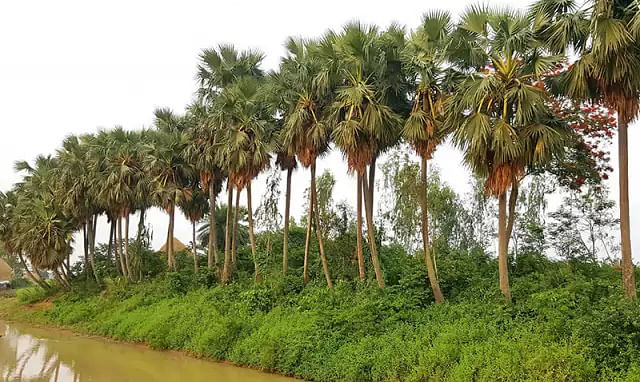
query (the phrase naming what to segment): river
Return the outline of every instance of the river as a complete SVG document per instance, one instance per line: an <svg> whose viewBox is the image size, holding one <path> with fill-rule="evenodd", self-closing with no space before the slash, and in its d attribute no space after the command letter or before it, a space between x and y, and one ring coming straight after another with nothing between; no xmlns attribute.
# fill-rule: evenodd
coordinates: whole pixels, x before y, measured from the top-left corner
<svg viewBox="0 0 640 382"><path fill-rule="evenodd" d="M161 381L165 382L178 381L275 382L296 381L293 379L264 373L254 370L194 358L175 352L154 351L143 346L118 343L99 338L80 336L66 331L35 328L0 321L0 381L42 381L71 382L82 381L101 382L105 381L132 382Z"/></svg>

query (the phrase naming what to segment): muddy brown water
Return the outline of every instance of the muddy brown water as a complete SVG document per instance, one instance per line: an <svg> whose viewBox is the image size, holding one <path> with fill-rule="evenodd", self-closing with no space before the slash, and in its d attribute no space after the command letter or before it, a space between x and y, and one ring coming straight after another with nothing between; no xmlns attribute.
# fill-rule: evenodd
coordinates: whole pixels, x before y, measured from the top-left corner
<svg viewBox="0 0 640 382"><path fill-rule="evenodd" d="M99 338L76 335L67 331L37 328L0 321L0 381L42 381L71 382L82 381L101 382L105 381L134 382L161 381L165 382L178 381L278 382L297 381L294 379L260 372L223 363L218 363L194 358L175 352L154 351L143 346L119 343Z"/></svg>

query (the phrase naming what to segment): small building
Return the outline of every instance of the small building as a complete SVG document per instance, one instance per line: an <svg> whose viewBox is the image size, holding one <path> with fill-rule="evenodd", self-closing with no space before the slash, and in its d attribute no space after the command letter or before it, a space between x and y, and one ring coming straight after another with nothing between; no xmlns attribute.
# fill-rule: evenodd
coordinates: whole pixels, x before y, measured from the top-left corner
<svg viewBox="0 0 640 382"><path fill-rule="evenodd" d="M189 250L186 245L184 245L181 241L174 237L173 239L173 243L174 253L177 253L182 251ZM165 243L160 249L159 251L165 253L167 253L167 243Z"/></svg>
<svg viewBox="0 0 640 382"><path fill-rule="evenodd" d="M8 282L12 280L13 270L6 261L0 258L0 282L4 281Z"/></svg>

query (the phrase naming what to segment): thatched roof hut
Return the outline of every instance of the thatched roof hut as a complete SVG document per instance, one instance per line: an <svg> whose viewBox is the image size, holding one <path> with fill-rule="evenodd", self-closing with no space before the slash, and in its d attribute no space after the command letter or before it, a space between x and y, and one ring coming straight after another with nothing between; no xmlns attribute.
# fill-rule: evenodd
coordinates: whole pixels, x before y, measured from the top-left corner
<svg viewBox="0 0 640 382"><path fill-rule="evenodd" d="M0 258L0 281L10 281L12 278L13 271L11 267L9 266L7 262Z"/></svg>
<svg viewBox="0 0 640 382"><path fill-rule="evenodd" d="M173 240L173 244L174 252L177 253L186 250L188 250L187 246L181 242L181 241L174 237ZM166 253L167 251L167 244L165 243L160 249L159 251L162 252Z"/></svg>

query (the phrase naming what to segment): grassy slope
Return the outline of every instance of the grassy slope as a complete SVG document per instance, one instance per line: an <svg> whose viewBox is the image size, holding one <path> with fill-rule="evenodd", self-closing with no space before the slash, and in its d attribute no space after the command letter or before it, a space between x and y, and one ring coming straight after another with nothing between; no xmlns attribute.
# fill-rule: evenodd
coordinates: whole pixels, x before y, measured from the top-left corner
<svg viewBox="0 0 640 382"><path fill-rule="evenodd" d="M640 380L640 308L619 299L618 275L609 267L596 267L588 275L570 272L564 264L548 264L544 269L513 277L515 306L506 308L500 304L492 274L477 274L461 288L449 287L450 302L440 306L431 304L431 296L422 278L411 274L403 276L395 285L381 291L371 284L338 282L334 292L320 285L302 286L298 278L271 278L259 285L244 280L225 287L201 287L187 275L170 275L137 285L111 285L100 295L81 290L56 298L53 304L22 305L15 299L0 299L0 316L21 321L67 327L78 331L147 344L160 349L178 349L209 358L224 360L315 380L376 381L468 381L524 380L538 381ZM456 286L464 282L461 273L455 281Z"/></svg>

